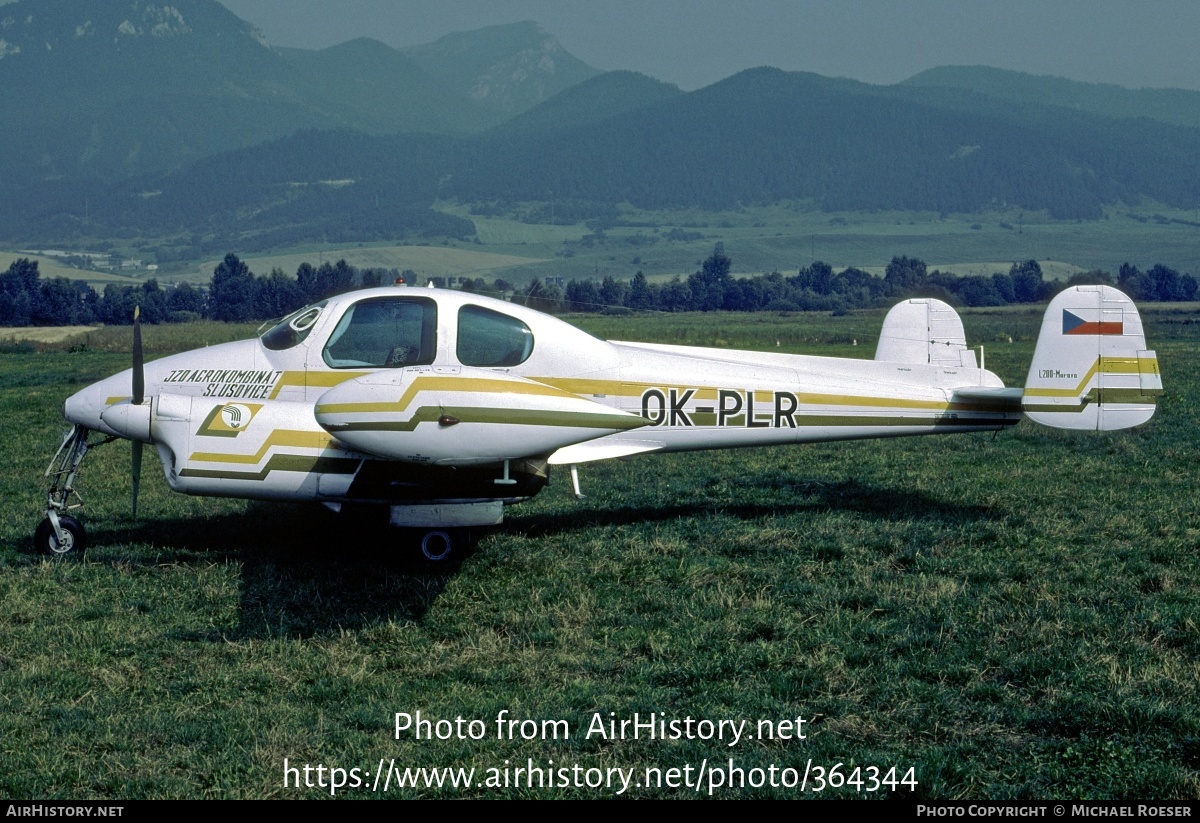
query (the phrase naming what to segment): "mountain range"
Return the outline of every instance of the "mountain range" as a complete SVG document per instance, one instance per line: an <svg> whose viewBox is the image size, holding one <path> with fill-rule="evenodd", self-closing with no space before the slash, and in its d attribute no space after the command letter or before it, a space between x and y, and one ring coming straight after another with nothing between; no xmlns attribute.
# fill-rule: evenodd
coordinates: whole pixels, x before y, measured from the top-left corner
<svg viewBox="0 0 1200 823"><path fill-rule="evenodd" d="M1106 205L1150 200L1184 208L1200 204L1200 93L1169 89L1133 90L979 67L942 67L889 87L773 69L752 69L692 93L624 70L602 73L576 59L533 22L449 35L434 43L401 50L364 38L317 51L270 47L256 30L213 0L20 0L0 7L0 105L13 119L0 142L0 237L30 241L115 233L212 235L224 242L286 243L306 239L376 239L416 234L470 236L471 224L430 210L437 198L484 205L553 200L602 211L623 202L651 208L709 207L798 199L829 209L927 209L962 212L1011 207L1047 211L1062 218L1095 218Z"/></svg>

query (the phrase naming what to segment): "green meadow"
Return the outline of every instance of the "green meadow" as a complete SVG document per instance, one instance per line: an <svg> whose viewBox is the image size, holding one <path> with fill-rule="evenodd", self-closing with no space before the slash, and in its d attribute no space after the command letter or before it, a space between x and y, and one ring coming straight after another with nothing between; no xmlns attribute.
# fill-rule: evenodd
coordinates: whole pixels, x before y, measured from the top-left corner
<svg viewBox="0 0 1200 823"><path fill-rule="evenodd" d="M624 206L618 220L601 223L552 225L524 222L518 212L499 216L478 216L460 203L440 203L441 211L472 220L477 230L473 238L446 239L437 245L398 245L390 243L311 244L259 253L238 254L260 276L277 267L291 275L303 261L317 266L342 259L359 268L412 269L423 281L429 277L503 278L520 285L534 278L599 279L608 276L627 281L639 270L655 283L693 274L718 242L724 243L736 276L752 276L777 271L788 274L821 259L839 271L851 265L880 275L894 255L922 258L930 269L985 275L1007 270L1014 261L1038 260L1048 279L1066 279L1073 273L1099 268L1115 275L1125 261L1145 270L1158 263L1195 275L1199 266L1200 212L1153 205L1109 208L1102 219L1082 222L1051 219L1044 214L1007 209L985 214L943 214L935 212L821 212L804 203L749 205L733 211L713 212L697 210L646 211ZM63 276L86 280L99 291L110 281L121 285L155 276L160 283L208 284L220 256L208 260L165 263L156 271L138 270L120 274L72 269L48 257L38 258L43 277ZM149 237L115 249L131 259L152 261L158 240ZM25 255L0 251L0 267Z"/></svg>
<svg viewBox="0 0 1200 823"><path fill-rule="evenodd" d="M678 210L661 212L623 208L620 223L597 234L589 227L527 224L508 217L480 217L459 206L443 205L444 210L475 221L480 244L469 248L541 259L494 272L516 283L531 275L597 279L606 276L627 280L640 270L653 281L661 282L696 271L718 241L724 244L736 277L779 271L788 274L819 259L839 270L853 266L880 274L893 256L906 255L924 260L929 266L962 274L987 274L1006 270L1015 261L1037 259L1050 279L1065 279L1075 272L1098 268L1115 274L1124 261L1145 269L1159 262L1182 271L1195 272L1200 264L1196 243L1200 236L1200 220L1194 210L1176 210L1153 206L1108 209L1103 219L1083 222L1056 220L1039 213L1004 210L986 214L941 214L934 212L821 212L801 204L773 204L720 212Z"/></svg>
<svg viewBox="0 0 1200 823"><path fill-rule="evenodd" d="M19 259L31 259L38 263L39 272L44 279L63 277L73 280L83 280L101 292L108 283L124 285L139 281L141 276L145 275L144 271L131 272L126 274L88 269L80 269L65 265L53 257L34 254L24 254L7 251L0 251L0 269L7 270L12 263ZM208 277L211 279L211 270Z"/></svg>
<svg viewBox="0 0 1200 823"><path fill-rule="evenodd" d="M148 451L137 518L130 517L128 443L108 443L89 454L79 486L91 545L82 563L48 562L30 551L48 485L43 475L65 427L58 410L66 395L129 365L128 329L103 329L56 343L6 343L0 346L0 401L7 451L0 492L0 797L21 798L592 797L907 797L937 799L1193 799L1200 794L1200 507L1196 492L1196 429L1200 412L1200 306L1145 306L1143 314L1167 390L1155 419L1137 430L1100 434L1056 432L1025 422L1007 432L636 457L580 467L585 500L575 500L564 472L536 499L515 507L455 566L431 570L416 564L394 536L312 506L184 497L171 493ZM569 319L599 336L871 358L883 311L822 314L582 316ZM1013 385L1023 382L1041 317L1038 308L963 312L969 343L985 346L987 366ZM250 335L254 329L212 323L145 328L147 357ZM474 769L472 785L397 785L435 776L417 769Z"/></svg>

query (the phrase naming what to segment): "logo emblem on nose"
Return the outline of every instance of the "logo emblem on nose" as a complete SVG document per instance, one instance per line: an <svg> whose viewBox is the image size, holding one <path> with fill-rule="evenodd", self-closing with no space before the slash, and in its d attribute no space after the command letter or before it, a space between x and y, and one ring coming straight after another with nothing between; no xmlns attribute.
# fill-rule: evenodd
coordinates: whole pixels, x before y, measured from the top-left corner
<svg viewBox="0 0 1200 823"><path fill-rule="evenodd" d="M252 415L250 409L245 406L238 404L228 404L221 409L221 419L230 429L237 430L243 427L249 420Z"/></svg>
<svg viewBox="0 0 1200 823"><path fill-rule="evenodd" d="M228 403L213 407L198 429L197 434L201 436L234 437L247 428L258 411L262 408L262 404L251 404Z"/></svg>

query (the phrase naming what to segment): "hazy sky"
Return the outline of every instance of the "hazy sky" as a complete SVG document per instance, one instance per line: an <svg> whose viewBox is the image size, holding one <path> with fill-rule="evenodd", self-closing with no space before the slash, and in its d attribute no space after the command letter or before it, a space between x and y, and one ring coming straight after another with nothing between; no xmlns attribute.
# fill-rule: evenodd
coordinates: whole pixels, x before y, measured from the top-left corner
<svg viewBox="0 0 1200 823"><path fill-rule="evenodd" d="M221 0L233 12L258 26L273 45L321 48L366 35L397 47L432 42L446 33L523 20L535 20L575 56L599 70L632 69L692 90L750 67L765 65L889 84L936 65L983 65L1133 87L1149 86L1200 89L1200 2L1193 0L806 0L419 0Z"/></svg>

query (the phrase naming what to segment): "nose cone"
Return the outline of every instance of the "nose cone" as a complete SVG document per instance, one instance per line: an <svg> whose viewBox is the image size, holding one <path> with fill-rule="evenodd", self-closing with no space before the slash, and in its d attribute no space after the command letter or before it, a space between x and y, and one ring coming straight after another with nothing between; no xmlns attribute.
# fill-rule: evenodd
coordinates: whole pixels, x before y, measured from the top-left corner
<svg viewBox="0 0 1200 823"><path fill-rule="evenodd" d="M93 384L67 398L63 405L63 415L69 422L111 435L122 436L101 420L101 413L111 405L129 397L131 393L131 375L128 371Z"/></svg>

